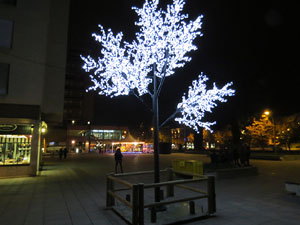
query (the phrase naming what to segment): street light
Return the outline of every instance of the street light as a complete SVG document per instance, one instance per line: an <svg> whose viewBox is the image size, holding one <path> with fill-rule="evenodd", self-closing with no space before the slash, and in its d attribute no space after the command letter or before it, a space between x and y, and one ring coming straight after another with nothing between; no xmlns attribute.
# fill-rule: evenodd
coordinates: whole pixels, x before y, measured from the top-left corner
<svg viewBox="0 0 300 225"><path fill-rule="evenodd" d="M269 115L271 115L271 112L269 110L265 110L263 114L267 117L268 120L270 116L271 117L271 121L273 124L273 135L272 139L273 145L273 151L275 151L275 147L276 135L275 124L274 117Z"/></svg>
<svg viewBox="0 0 300 225"><path fill-rule="evenodd" d="M88 132L88 152L90 152L91 138L91 128L90 121L87 121L89 131Z"/></svg>

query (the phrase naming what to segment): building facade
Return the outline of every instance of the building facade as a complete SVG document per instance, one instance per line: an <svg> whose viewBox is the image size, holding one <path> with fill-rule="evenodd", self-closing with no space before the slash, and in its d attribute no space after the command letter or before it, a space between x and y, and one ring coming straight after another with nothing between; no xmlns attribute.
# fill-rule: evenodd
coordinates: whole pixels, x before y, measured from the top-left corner
<svg viewBox="0 0 300 225"><path fill-rule="evenodd" d="M147 144L144 142L136 140L132 137L127 127L113 126L102 126L89 124L83 125L72 124L68 125L67 132L67 147L69 151L77 153L90 152L104 153L105 152L114 152L118 148L120 148L122 152L133 153L141 153L147 151Z"/></svg>
<svg viewBox="0 0 300 225"><path fill-rule="evenodd" d="M76 50L71 46L68 51L67 62L67 66L65 82L64 108L63 119L64 117L64 123L69 124L74 120L78 123L83 123L89 121L94 121L94 92L86 92L88 85L89 81L89 77L81 68L83 62L80 57L81 54L84 54L84 50Z"/></svg>
<svg viewBox="0 0 300 225"><path fill-rule="evenodd" d="M61 123L63 118L64 90L66 61L69 7L69 0L0 0L0 121L0 177L7 176L36 175L39 169L41 145L43 133L49 125Z"/></svg>

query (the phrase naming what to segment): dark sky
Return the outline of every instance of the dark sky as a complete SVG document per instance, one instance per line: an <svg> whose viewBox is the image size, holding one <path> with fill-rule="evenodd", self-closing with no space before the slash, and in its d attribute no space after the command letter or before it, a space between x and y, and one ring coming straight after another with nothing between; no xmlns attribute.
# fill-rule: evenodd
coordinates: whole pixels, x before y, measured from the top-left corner
<svg viewBox="0 0 300 225"><path fill-rule="evenodd" d="M189 85L202 72L209 76L211 82L216 82L220 86L230 81L234 81L235 97L231 97L227 103L223 103L216 109L213 117L219 124L226 123L234 119L253 115L261 112L267 108L273 111L274 115L287 115L300 112L299 100L299 84L300 86L298 59L298 48L299 36L296 32L299 26L296 19L296 8L294 1L266 0L267 1L239 0L186 0L184 13L188 13L191 19L195 19L200 13L204 15L202 32L204 36L195 41L198 47L197 51L191 53L192 61L166 80L160 98L160 115L161 121L175 110L177 104L181 99L182 94L187 91ZM141 7L144 1L140 0L79 1L73 0L71 5L70 28L70 48L82 49L83 53L88 52L95 54L100 50L100 46L93 39L90 34L98 31L97 25L101 24L106 28L111 28L114 33L122 31L124 35L124 40L131 41L137 29L133 23L138 19L131 7L136 6ZM97 96L96 114L98 123L137 124L143 121L151 122L151 113L135 98L126 96L113 99L107 97ZM162 6L172 1L161 0Z"/></svg>

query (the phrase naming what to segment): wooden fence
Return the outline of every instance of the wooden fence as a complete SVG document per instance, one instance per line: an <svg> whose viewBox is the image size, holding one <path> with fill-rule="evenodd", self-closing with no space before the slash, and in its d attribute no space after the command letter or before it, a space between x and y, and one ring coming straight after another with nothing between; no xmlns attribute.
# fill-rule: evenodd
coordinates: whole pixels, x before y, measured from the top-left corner
<svg viewBox="0 0 300 225"><path fill-rule="evenodd" d="M155 171L147 171L118 174L108 174L106 178L107 180L106 207L110 209L114 209L116 199L121 202L132 210L132 219L131 223L134 225L144 225L144 208L151 208L151 222L156 222L156 209L162 206L183 202L189 202L190 210L190 214L195 214L195 205L193 200L207 198L208 210L206 215L210 215L216 212L215 187L215 181L213 176L200 176L196 174L192 174L182 173L185 175L189 175L194 177L194 179L189 179L173 180L174 174L173 169L170 168L160 171L160 173L167 173L167 181L163 182L146 184L142 183L137 184L133 184L121 179L123 177L153 174ZM144 199L144 193L145 189L158 188L166 186L166 197L174 197L174 187L175 185L186 190L198 193L199 195L192 197L185 197L162 201L160 202L153 202L149 204L145 204ZM192 183L202 182L207 180L207 190L201 190L197 188L186 185ZM128 198L124 198L117 192L121 191L131 191L132 201ZM115 183L121 184L124 188L115 188Z"/></svg>

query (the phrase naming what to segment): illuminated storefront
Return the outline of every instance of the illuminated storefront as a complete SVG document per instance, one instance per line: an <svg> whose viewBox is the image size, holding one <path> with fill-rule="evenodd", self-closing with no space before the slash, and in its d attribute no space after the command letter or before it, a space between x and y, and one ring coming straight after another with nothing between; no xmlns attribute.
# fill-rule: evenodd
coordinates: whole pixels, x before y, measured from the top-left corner
<svg viewBox="0 0 300 225"><path fill-rule="evenodd" d="M102 126L89 124L87 125L79 125L73 124L68 126L67 135L67 139L68 147L70 151L79 152L87 152L91 151L104 152L109 152L113 151L112 142L119 142L127 139L130 135L127 127L109 126Z"/></svg>
<svg viewBox="0 0 300 225"><path fill-rule="evenodd" d="M115 149L120 148L121 152L126 153L141 153L145 150L144 149L145 142L113 142L112 145L113 150L117 150Z"/></svg>
<svg viewBox="0 0 300 225"><path fill-rule="evenodd" d="M30 162L31 149L32 129L31 125L4 124L0 124L0 165L6 165L25 164L29 164Z"/></svg>
<svg viewBox="0 0 300 225"><path fill-rule="evenodd" d="M30 163L31 143L31 135L0 135L0 165L4 165L23 164L28 164Z"/></svg>
<svg viewBox="0 0 300 225"><path fill-rule="evenodd" d="M40 158L42 131L46 129L46 124L38 120L29 119L7 118L0 118L0 177L23 176L34 176L38 174L40 163Z"/></svg>
<svg viewBox="0 0 300 225"><path fill-rule="evenodd" d="M101 153L108 152L114 152L119 147L123 153L149 153L153 152L152 144L148 144L144 142L140 142L134 139L129 132L127 127L112 126L108 126L90 125L92 124L84 125L80 125L72 124L68 126L67 139L68 149L77 153L88 152L97 152Z"/></svg>

